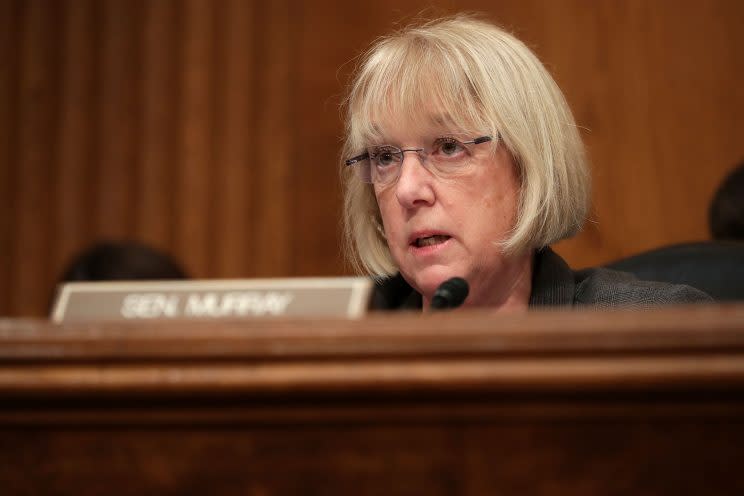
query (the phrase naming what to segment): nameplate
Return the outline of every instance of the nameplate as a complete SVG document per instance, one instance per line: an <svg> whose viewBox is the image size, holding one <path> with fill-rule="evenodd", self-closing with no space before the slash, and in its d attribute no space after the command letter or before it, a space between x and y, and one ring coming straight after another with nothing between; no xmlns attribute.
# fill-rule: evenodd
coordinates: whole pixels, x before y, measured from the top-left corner
<svg viewBox="0 0 744 496"><path fill-rule="evenodd" d="M367 308L373 284L370 279L359 277L341 277L337 278L309 278L221 280L160 281L102 282L80 282L66 283L60 287L52 313L52 320L57 323L102 320L147 321L159 319L226 319L281 316L298 317L334 317L357 318L363 315Z"/></svg>

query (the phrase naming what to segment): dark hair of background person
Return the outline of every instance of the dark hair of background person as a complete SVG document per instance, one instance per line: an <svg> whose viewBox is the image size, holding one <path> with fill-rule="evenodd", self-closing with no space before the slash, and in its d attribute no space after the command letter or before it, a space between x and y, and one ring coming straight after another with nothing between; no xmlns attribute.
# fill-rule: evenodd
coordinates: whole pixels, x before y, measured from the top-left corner
<svg viewBox="0 0 744 496"><path fill-rule="evenodd" d="M188 279L188 275L178 262L170 255L142 243L131 241L101 241L90 246L72 257L70 261L57 281L58 285L68 282L86 282L148 280L169 280ZM52 313L57 294L58 287L54 287L48 305L48 312Z"/></svg>
<svg viewBox="0 0 744 496"><path fill-rule="evenodd" d="M709 209L709 225L712 238L716 240L744 240L744 161L742 161L722 182L714 196Z"/></svg>
<svg viewBox="0 0 744 496"><path fill-rule="evenodd" d="M60 278L58 282L91 281L155 280L184 279L188 277L186 273L176 260L169 255L144 244L131 241L121 242L103 242L97 243L81 252L72 259Z"/></svg>

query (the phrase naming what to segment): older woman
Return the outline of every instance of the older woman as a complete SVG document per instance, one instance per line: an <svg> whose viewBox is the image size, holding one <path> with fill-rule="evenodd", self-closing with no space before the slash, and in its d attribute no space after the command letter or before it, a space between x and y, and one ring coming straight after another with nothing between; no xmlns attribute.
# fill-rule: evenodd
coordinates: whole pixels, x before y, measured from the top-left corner
<svg viewBox="0 0 744 496"><path fill-rule="evenodd" d="M562 93L535 55L519 40L485 21L459 16L410 27L377 41L363 58L346 100L346 131L342 169L345 192L345 233L355 267L381 280L377 306L429 308L438 286L452 277L464 278L470 287L465 306L521 311L539 304L586 304L603 305L697 301L708 297L689 287L640 282L626 274L599 269L574 273L548 245L576 234L584 222L591 189L585 155L576 125Z"/></svg>

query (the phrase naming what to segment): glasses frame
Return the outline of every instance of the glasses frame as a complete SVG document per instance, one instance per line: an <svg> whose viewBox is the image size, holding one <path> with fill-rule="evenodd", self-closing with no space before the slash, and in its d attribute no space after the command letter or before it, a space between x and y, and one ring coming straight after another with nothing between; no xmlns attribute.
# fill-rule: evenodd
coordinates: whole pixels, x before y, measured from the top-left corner
<svg viewBox="0 0 744 496"><path fill-rule="evenodd" d="M370 159L370 155L368 151L345 160L345 165L349 167L364 161ZM390 148L395 154L400 156L402 161L403 154L406 152L414 152L419 153L425 150L422 148L408 148L402 149L392 145L379 145ZM461 144L466 145L471 144L476 145L488 142L493 141L494 137L489 135L479 136L468 141L462 141ZM500 140L501 136L498 132L495 140ZM374 184L370 179L369 184Z"/></svg>

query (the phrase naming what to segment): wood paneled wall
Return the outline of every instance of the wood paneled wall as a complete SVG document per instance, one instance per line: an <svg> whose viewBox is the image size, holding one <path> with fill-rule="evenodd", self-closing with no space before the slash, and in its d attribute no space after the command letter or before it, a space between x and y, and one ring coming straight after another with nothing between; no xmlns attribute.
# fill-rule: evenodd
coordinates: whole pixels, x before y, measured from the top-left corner
<svg viewBox="0 0 744 496"><path fill-rule="evenodd" d="M741 27L744 23L744 4L738 1L555 0L447 1L425 10L431 2L388 0L351 4L337 0L263 2L247 0L0 0L0 315L43 315L58 274L71 255L98 239L134 238L171 252L197 277L334 275L346 272L339 249L340 192L336 168L341 128L337 107L355 55L399 19L464 10L480 11L515 32L535 50L561 84L584 132L595 176L593 217L582 235L557 247L575 265L594 264L663 244L707 237L706 205L720 178L744 155L742 113L744 105Z"/></svg>

